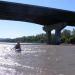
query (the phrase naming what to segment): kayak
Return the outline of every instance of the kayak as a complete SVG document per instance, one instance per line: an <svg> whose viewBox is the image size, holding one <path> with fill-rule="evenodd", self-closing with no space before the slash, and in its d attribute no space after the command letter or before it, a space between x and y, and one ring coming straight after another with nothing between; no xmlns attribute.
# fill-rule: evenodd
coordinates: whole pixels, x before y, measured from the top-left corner
<svg viewBox="0 0 75 75"><path fill-rule="evenodd" d="M20 49L14 49L18 52L20 52L22 50Z"/></svg>

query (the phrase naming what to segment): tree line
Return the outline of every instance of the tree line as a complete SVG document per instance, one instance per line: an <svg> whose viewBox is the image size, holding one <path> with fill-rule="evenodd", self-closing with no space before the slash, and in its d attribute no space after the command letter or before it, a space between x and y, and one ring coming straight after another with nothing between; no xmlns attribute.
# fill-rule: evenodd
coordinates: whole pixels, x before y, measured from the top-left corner
<svg viewBox="0 0 75 75"><path fill-rule="evenodd" d="M45 33L44 34L40 34L35 36L25 36L12 39L9 38L5 39L1 39L0 42L15 42L19 41L23 43L46 43L47 41L47 37ZM75 29L71 30L73 31L65 29L61 32L61 36L60 40L61 38L61 43L68 43L75 44ZM55 36L53 33L51 36L51 40L54 40Z"/></svg>

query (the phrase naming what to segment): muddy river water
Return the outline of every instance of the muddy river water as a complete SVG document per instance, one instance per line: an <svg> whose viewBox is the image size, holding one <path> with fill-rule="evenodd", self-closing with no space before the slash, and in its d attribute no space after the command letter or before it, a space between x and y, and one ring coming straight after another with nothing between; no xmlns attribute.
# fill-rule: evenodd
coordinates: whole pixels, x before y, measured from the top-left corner
<svg viewBox="0 0 75 75"><path fill-rule="evenodd" d="M38 44L40 45L28 44L22 44L21 46L22 50L21 52L17 52L13 49L12 49L14 46L14 44L5 43L1 43L0 46L0 75L75 75L75 46L73 45L74 46L70 45L55 45L57 46L53 45L42 45Z"/></svg>

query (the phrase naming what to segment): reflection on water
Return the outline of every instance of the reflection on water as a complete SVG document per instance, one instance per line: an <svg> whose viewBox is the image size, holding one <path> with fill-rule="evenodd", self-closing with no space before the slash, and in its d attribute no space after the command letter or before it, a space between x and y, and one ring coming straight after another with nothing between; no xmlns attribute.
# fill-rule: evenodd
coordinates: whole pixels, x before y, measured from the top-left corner
<svg viewBox="0 0 75 75"><path fill-rule="evenodd" d="M14 44L0 44L0 75L75 75L75 47L73 46L63 46L59 45L61 46L44 45L21 45L22 49L22 51L20 52L15 52L15 50L11 48L15 47L14 46Z"/></svg>
<svg viewBox="0 0 75 75"><path fill-rule="evenodd" d="M34 45L36 46L32 45L22 45L22 49L21 53L15 52L15 50L11 48L15 47L14 46L13 44L9 45L10 44L0 44L0 75L40 75L42 70L41 71L41 67L40 69L39 66L40 62L38 57L42 54L40 53L44 53L47 51L43 50L44 51L40 50L41 49L37 47L39 46Z"/></svg>

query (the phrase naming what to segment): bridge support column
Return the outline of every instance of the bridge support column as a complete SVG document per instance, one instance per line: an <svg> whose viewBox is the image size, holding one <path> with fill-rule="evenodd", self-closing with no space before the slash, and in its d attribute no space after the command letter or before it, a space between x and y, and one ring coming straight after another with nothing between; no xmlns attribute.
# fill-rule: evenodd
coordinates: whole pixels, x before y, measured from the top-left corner
<svg viewBox="0 0 75 75"><path fill-rule="evenodd" d="M61 42L61 30L57 29L55 31L55 36L54 43L55 45L59 45Z"/></svg>
<svg viewBox="0 0 75 75"><path fill-rule="evenodd" d="M62 23L55 24L55 36L54 43L55 45L59 45L61 42L61 30L68 24L64 22Z"/></svg>
<svg viewBox="0 0 75 75"><path fill-rule="evenodd" d="M46 33L47 37L47 44L52 44L51 37L51 33L52 27L50 26L44 26L43 29Z"/></svg>
<svg viewBox="0 0 75 75"><path fill-rule="evenodd" d="M57 45L61 43L61 31L66 25L66 23L62 22L64 23L60 23L52 25L45 25L43 28L43 29L46 33L47 37L47 44L53 44ZM52 39L51 34L51 30L52 30L55 29L55 35L54 39Z"/></svg>
<svg viewBox="0 0 75 75"><path fill-rule="evenodd" d="M51 44L52 43L51 38L51 30L46 32L47 38L47 44Z"/></svg>

